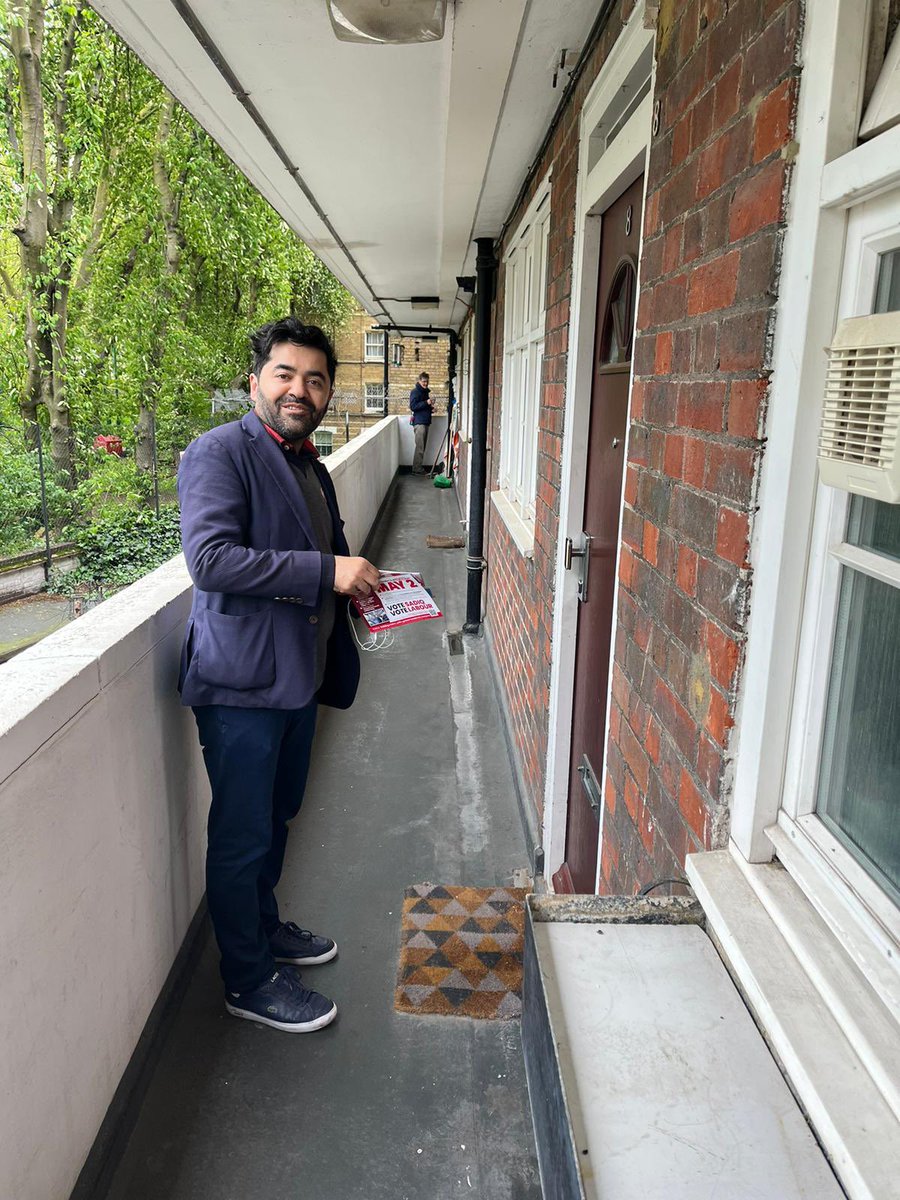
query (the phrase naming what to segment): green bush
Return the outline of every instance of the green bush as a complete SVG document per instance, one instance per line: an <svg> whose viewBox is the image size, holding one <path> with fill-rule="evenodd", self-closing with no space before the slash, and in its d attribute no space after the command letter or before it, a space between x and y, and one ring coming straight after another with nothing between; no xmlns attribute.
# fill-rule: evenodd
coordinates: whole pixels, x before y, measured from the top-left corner
<svg viewBox="0 0 900 1200"><path fill-rule="evenodd" d="M37 451L15 450L3 446L3 463L0 475L0 554L13 554L29 548L38 542L43 527L40 476ZM58 537L73 516L77 503L73 494L62 485L45 456L45 482L49 522L52 536Z"/></svg>
<svg viewBox="0 0 900 1200"><path fill-rule="evenodd" d="M108 454L104 451L92 450L85 464L89 472L78 485L75 491L76 503L86 522L112 516L123 508L134 510L145 507L151 498L152 488L152 479L149 473L138 471L133 458Z"/></svg>
<svg viewBox="0 0 900 1200"><path fill-rule="evenodd" d="M137 510L122 506L117 509L108 509L103 516L78 534L79 566L72 572L52 575L48 589L60 594L84 593L105 595L133 582L180 552L179 510L175 504L161 508L159 518L149 509Z"/></svg>

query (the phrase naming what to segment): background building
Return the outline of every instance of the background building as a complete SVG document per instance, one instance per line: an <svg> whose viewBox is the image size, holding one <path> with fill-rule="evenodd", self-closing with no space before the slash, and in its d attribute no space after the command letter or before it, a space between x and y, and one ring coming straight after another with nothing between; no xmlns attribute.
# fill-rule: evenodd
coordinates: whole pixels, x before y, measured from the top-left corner
<svg viewBox="0 0 900 1200"><path fill-rule="evenodd" d="M335 447L342 445L387 415L408 413L409 395L421 371L428 372L436 413L446 413L449 395L448 380L448 359L449 341L448 336L423 334L404 336L391 332L388 336L388 405L384 404L384 332L367 312L360 308L335 335L335 347L339 363L335 393L328 417L314 436L320 453L328 453L329 444Z"/></svg>

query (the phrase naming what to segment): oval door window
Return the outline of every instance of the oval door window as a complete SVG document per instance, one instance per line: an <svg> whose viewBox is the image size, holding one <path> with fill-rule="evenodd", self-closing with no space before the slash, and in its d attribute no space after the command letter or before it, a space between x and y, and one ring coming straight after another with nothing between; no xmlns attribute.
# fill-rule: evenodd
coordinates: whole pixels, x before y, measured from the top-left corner
<svg viewBox="0 0 900 1200"><path fill-rule="evenodd" d="M636 284L636 273L634 261L629 257L622 260L617 267L609 293L602 329L599 366L613 366L628 363L631 359L634 328L634 308Z"/></svg>

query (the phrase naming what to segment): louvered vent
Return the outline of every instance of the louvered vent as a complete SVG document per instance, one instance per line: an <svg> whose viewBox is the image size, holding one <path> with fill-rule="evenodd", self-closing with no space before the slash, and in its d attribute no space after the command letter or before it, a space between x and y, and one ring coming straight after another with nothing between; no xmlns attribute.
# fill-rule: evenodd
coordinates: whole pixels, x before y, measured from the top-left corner
<svg viewBox="0 0 900 1200"><path fill-rule="evenodd" d="M893 503L900 503L900 331L900 311L843 320L839 325L831 348L819 445L820 478L828 485Z"/></svg>

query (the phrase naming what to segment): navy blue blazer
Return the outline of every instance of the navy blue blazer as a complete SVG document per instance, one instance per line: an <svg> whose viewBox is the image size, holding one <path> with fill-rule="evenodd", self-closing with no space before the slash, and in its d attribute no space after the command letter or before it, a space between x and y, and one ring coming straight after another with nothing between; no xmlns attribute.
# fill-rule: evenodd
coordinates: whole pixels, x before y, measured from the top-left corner
<svg viewBox="0 0 900 1200"><path fill-rule="evenodd" d="M338 596L323 685L315 695L316 630L322 586L332 587L333 566L316 547L312 522L292 467L253 411L241 419L209 431L190 444L182 459L178 475L183 549L195 591L183 646L179 684L183 704L194 706L214 704L259 708L298 709L315 700L339 708L350 707L359 682L359 657L347 620L347 597ZM326 468L316 460L314 464L332 515L335 554L348 555L333 484Z"/></svg>

